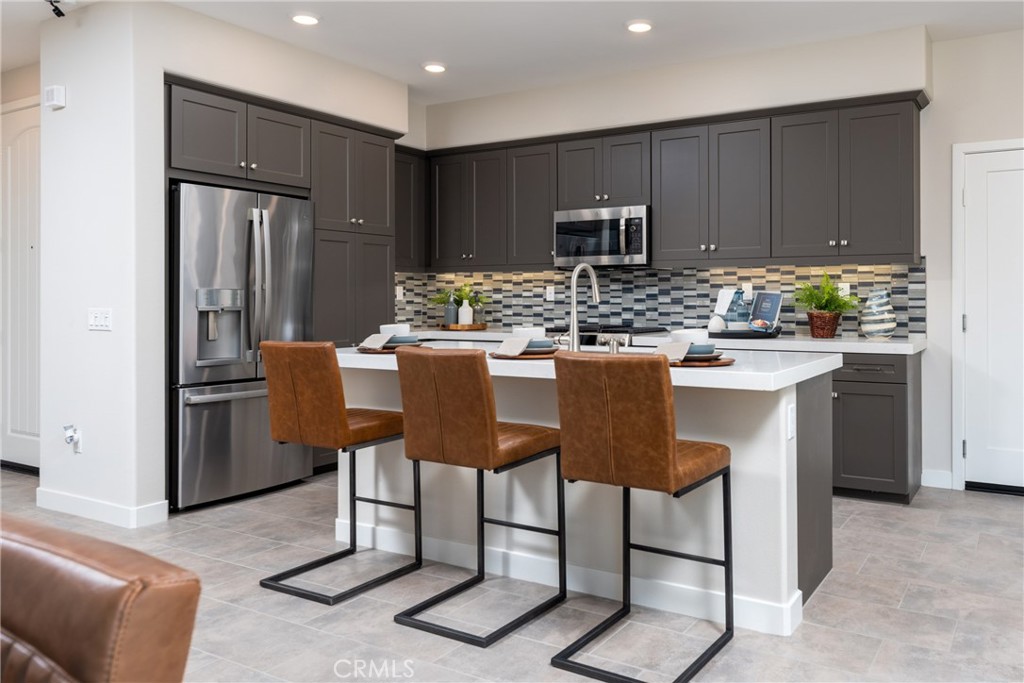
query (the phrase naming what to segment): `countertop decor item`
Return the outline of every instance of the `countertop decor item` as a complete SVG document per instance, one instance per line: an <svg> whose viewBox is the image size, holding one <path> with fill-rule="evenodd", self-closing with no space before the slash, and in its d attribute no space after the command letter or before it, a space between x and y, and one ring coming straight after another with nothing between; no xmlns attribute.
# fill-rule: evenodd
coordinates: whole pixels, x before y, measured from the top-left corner
<svg viewBox="0 0 1024 683"><path fill-rule="evenodd" d="M886 341L892 337L897 327L896 315L891 304L890 292L886 289L878 289L871 292L861 312L861 331L868 340L875 341Z"/></svg>
<svg viewBox="0 0 1024 683"><path fill-rule="evenodd" d="M478 291L474 291L472 285L467 282L454 289L439 289L435 295L431 296L428 300L431 304L443 306L447 304L451 298L457 307L461 306L463 301L468 301L471 307L479 307L492 301L488 296L482 294Z"/></svg>
<svg viewBox="0 0 1024 683"><path fill-rule="evenodd" d="M442 324L439 329L450 331L479 331L487 329L487 323L482 323L462 324L454 323L452 324Z"/></svg>
<svg viewBox="0 0 1024 683"><path fill-rule="evenodd" d="M811 336L817 338L830 338L834 337L842 313L856 308L858 301L857 297L850 295L843 295L832 281L827 272L823 272L819 287L815 287L809 282L802 284L795 293L794 298L797 305L807 308L807 315L811 331Z"/></svg>

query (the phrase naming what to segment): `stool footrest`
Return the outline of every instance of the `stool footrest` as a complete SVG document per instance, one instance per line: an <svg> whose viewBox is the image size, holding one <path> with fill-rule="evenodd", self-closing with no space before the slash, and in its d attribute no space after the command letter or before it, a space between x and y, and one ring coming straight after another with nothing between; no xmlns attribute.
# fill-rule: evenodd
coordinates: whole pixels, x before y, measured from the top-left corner
<svg viewBox="0 0 1024 683"><path fill-rule="evenodd" d="M397 502L371 498L360 496L354 496L354 501L396 508L407 510L414 510L416 507L412 504L401 503Z"/></svg>
<svg viewBox="0 0 1024 683"><path fill-rule="evenodd" d="M524 524L492 518L484 517L483 522L493 525L506 527L557 536L560 532L556 529L552 529L548 528Z"/></svg>
<svg viewBox="0 0 1024 683"><path fill-rule="evenodd" d="M334 605L358 594L370 590L401 576L421 568L422 562L417 560L344 591L334 594L327 594L282 583L286 580L354 554L355 548L349 548L344 550L266 578L260 581L261 587L317 602L326 605Z"/></svg>
<svg viewBox="0 0 1024 683"><path fill-rule="evenodd" d="M682 559L710 564L722 567L725 567L725 561L714 558L690 554L647 545L630 543L630 549Z"/></svg>

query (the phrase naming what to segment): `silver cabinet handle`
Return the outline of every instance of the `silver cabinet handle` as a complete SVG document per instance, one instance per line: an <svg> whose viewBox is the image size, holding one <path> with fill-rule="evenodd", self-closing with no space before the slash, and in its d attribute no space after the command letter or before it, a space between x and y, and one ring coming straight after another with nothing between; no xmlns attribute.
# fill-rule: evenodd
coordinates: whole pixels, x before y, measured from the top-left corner
<svg viewBox="0 0 1024 683"><path fill-rule="evenodd" d="M596 201L600 201L601 198L600 195L595 194L594 198Z"/></svg>
<svg viewBox="0 0 1024 683"><path fill-rule="evenodd" d="M839 396L837 392L831 392L831 397L834 399L838 399Z"/></svg>
<svg viewBox="0 0 1024 683"><path fill-rule="evenodd" d="M349 222L352 224L356 224L357 220L356 218L351 218Z"/></svg>
<svg viewBox="0 0 1024 683"><path fill-rule="evenodd" d="M184 398L185 405L196 405L245 399L265 397L269 394L267 389L230 393L194 396L189 395Z"/></svg>
<svg viewBox="0 0 1024 683"><path fill-rule="evenodd" d="M707 251L707 245L703 244L701 244L699 245L699 249L702 253L703 252Z"/></svg>
<svg viewBox="0 0 1024 683"><path fill-rule="evenodd" d="M609 195L607 194L603 194L602 196L602 200L606 201L609 199Z"/></svg>
<svg viewBox="0 0 1024 683"><path fill-rule="evenodd" d="M257 168L257 163L254 162L250 164L250 169L252 170L256 170Z"/></svg>
<svg viewBox="0 0 1024 683"><path fill-rule="evenodd" d="M468 259L473 259L474 256L471 252L468 256Z"/></svg>
<svg viewBox="0 0 1024 683"><path fill-rule="evenodd" d="M841 240L840 241L840 246L848 246L849 242L847 241L849 240L843 239Z"/></svg>
<svg viewBox="0 0 1024 683"><path fill-rule="evenodd" d="M833 247L835 247L837 244L836 240L829 240L828 242L828 246Z"/></svg>
<svg viewBox="0 0 1024 683"><path fill-rule="evenodd" d="M717 245L713 244L711 244L710 247L710 251L712 251L712 252L717 250Z"/></svg>
<svg viewBox="0 0 1024 683"><path fill-rule="evenodd" d="M553 250L551 250L551 256L555 256L555 251Z"/></svg>
<svg viewBox="0 0 1024 683"><path fill-rule="evenodd" d="M239 163L239 167L241 168L245 168L246 164L246 163L244 160Z"/></svg>
<svg viewBox="0 0 1024 683"><path fill-rule="evenodd" d="M461 259L466 259L466 255L464 252L461 256Z"/></svg>
<svg viewBox="0 0 1024 683"><path fill-rule="evenodd" d="M365 223L364 219L358 219L357 222L357 224L362 225Z"/></svg>

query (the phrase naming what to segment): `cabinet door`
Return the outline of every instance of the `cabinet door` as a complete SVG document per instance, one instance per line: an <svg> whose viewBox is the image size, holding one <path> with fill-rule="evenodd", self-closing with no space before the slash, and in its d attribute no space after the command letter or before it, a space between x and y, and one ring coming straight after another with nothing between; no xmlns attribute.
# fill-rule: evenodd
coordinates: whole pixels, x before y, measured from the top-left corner
<svg viewBox="0 0 1024 683"><path fill-rule="evenodd" d="M357 234L332 230L314 230L313 311L313 339L321 341L333 341L338 348L352 346L366 337L357 337L355 303L356 292Z"/></svg>
<svg viewBox="0 0 1024 683"><path fill-rule="evenodd" d="M908 493L908 422L907 385L894 384L833 381L833 486L869 491L903 494Z"/></svg>
<svg viewBox="0 0 1024 683"><path fill-rule="evenodd" d="M508 184L507 253L506 263L515 265L526 264L542 265L550 270L553 260L553 214L557 205L557 152L555 144L508 149Z"/></svg>
<svg viewBox="0 0 1024 683"><path fill-rule="evenodd" d="M353 130L321 122L312 122L312 171L313 179L311 196L314 202L315 228L348 231L355 230L352 208L353 200L351 191L352 161L354 153Z"/></svg>
<svg viewBox="0 0 1024 683"><path fill-rule="evenodd" d="M898 103L839 110L840 255L911 255L918 250L917 204L919 200L918 113L913 102Z"/></svg>
<svg viewBox="0 0 1024 683"><path fill-rule="evenodd" d="M378 333L380 325L394 322L394 237L371 235L358 235L355 300L356 318L356 342L360 342L371 334Z"/></svg>
<svg viewBox="0 0 1024 683"><path fill-rule="evenodd" d="M310 188L310 140L311 124L309 119L252 105L248 105L247 125L248 179L306 188Z"/></svg>
<svg viewBox="0 0 1024 683"><path fill-rule="evenodd" d="M506 260L507 220L507 154L505 149L467 154L467 163L469 198L469 219L464 246L467 251L467 259L469 267L504 265Z"/></svg>
<svg viewBox="0 0 1024 683"><path fill-rule="evenodd" d="M431 163L432 201L432 235L431 266L445 268L464 266L468 252L463 248L463 234L467 225L468 197L466 162L466 157L463 155L435 158Z"/></svg>
<svg viewBox="0 0 1024 683"><path fill-rule="evenodd" d="M602 205L618 206L647 205L651 203L651 177L650 132L631 134L603 138L603 160Z"/></svg>
<svg viewBox="0 0 1024 683"><path fill-rule="evenodd" d="M652 134L652 262L659 263L707 258L708 230L708 126L695 126L678 129L657 131Z"/></svg>
<svg viewBox="0 0 1024 683"><path fill-rule="evenodd" d="M601 204L603 178L602 174L603 142L601 138L596 138L562 143L558 143L558 210L564 210L596 207Z"/></svg>
<svg viewBox="0 0 1024 683"><path fill-rule="evenodd" d="M711 259L770 257L770 127L768 118L714 125L709 127L709 202L709 251Z"/></svg>
<svg viewBox="0 0 1024 683"><path fill-rule="evenodd" d="M394 142L386 138L365 133L355 133L355 160L353 176L357 232L391 236L395 234L394 214Z"/></svg>
<svg viewBox="0 0 1024 683"><path fill-rule="evenodd" d="M772 216L771 229L773 257L834 256L839 254L838 203L838 112L833 110L772 118L772 152Z"/></svg>
<svg viewBox="0 0 1024 683"><path fill-rule="evenodd" d="M171 167L241 178L245 178L247 169L246 148L246 104L238 101L177 86L171 86L170 163Z"/></svg>
<svg viewBox="0 0 1024 683"><path fill-rule="evenodd" d="M395 220L396 268L421 268L426 266L426 167L426 159L418 156L395 153Z"/></svg>

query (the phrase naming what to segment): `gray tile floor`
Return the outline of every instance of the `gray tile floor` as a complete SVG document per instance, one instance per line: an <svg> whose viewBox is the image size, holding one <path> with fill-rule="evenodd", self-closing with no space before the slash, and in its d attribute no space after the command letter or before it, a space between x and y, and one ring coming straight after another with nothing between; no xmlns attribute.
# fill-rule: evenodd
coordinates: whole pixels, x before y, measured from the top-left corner
<svg viewBox="0 0 1024 683"><path fill-rule="evenodd" d="M616 607L612 601L579 595L486 650L394 624L393 613L468 576L464 569L435 564L341 605L328 607L259 588L258 579L341 546L333 541L336 475L318 475L297 486L257 498L173 516L165 523L132 531L36 508L34 477L3 471L0 475L1 510L135 547L196 571L204 586L186 677L187 681L540 681L587 680L549 666L550 657ZM739 629L733 641L697 677L709 681L1024 681L1024 498L923 488L910 507L834 498L834 569L805 607L803 624L787 639ZM629 620L583 654L583 660L649 681L668 681L719 632L715 625L667 612L637 607ZM548 593L546 587L496 577L432 612L435 620L480 632L517 610L529 598ZM404 559L376 551L363 551L355 561L305 577L321 585L339 585Z"/></svg>

